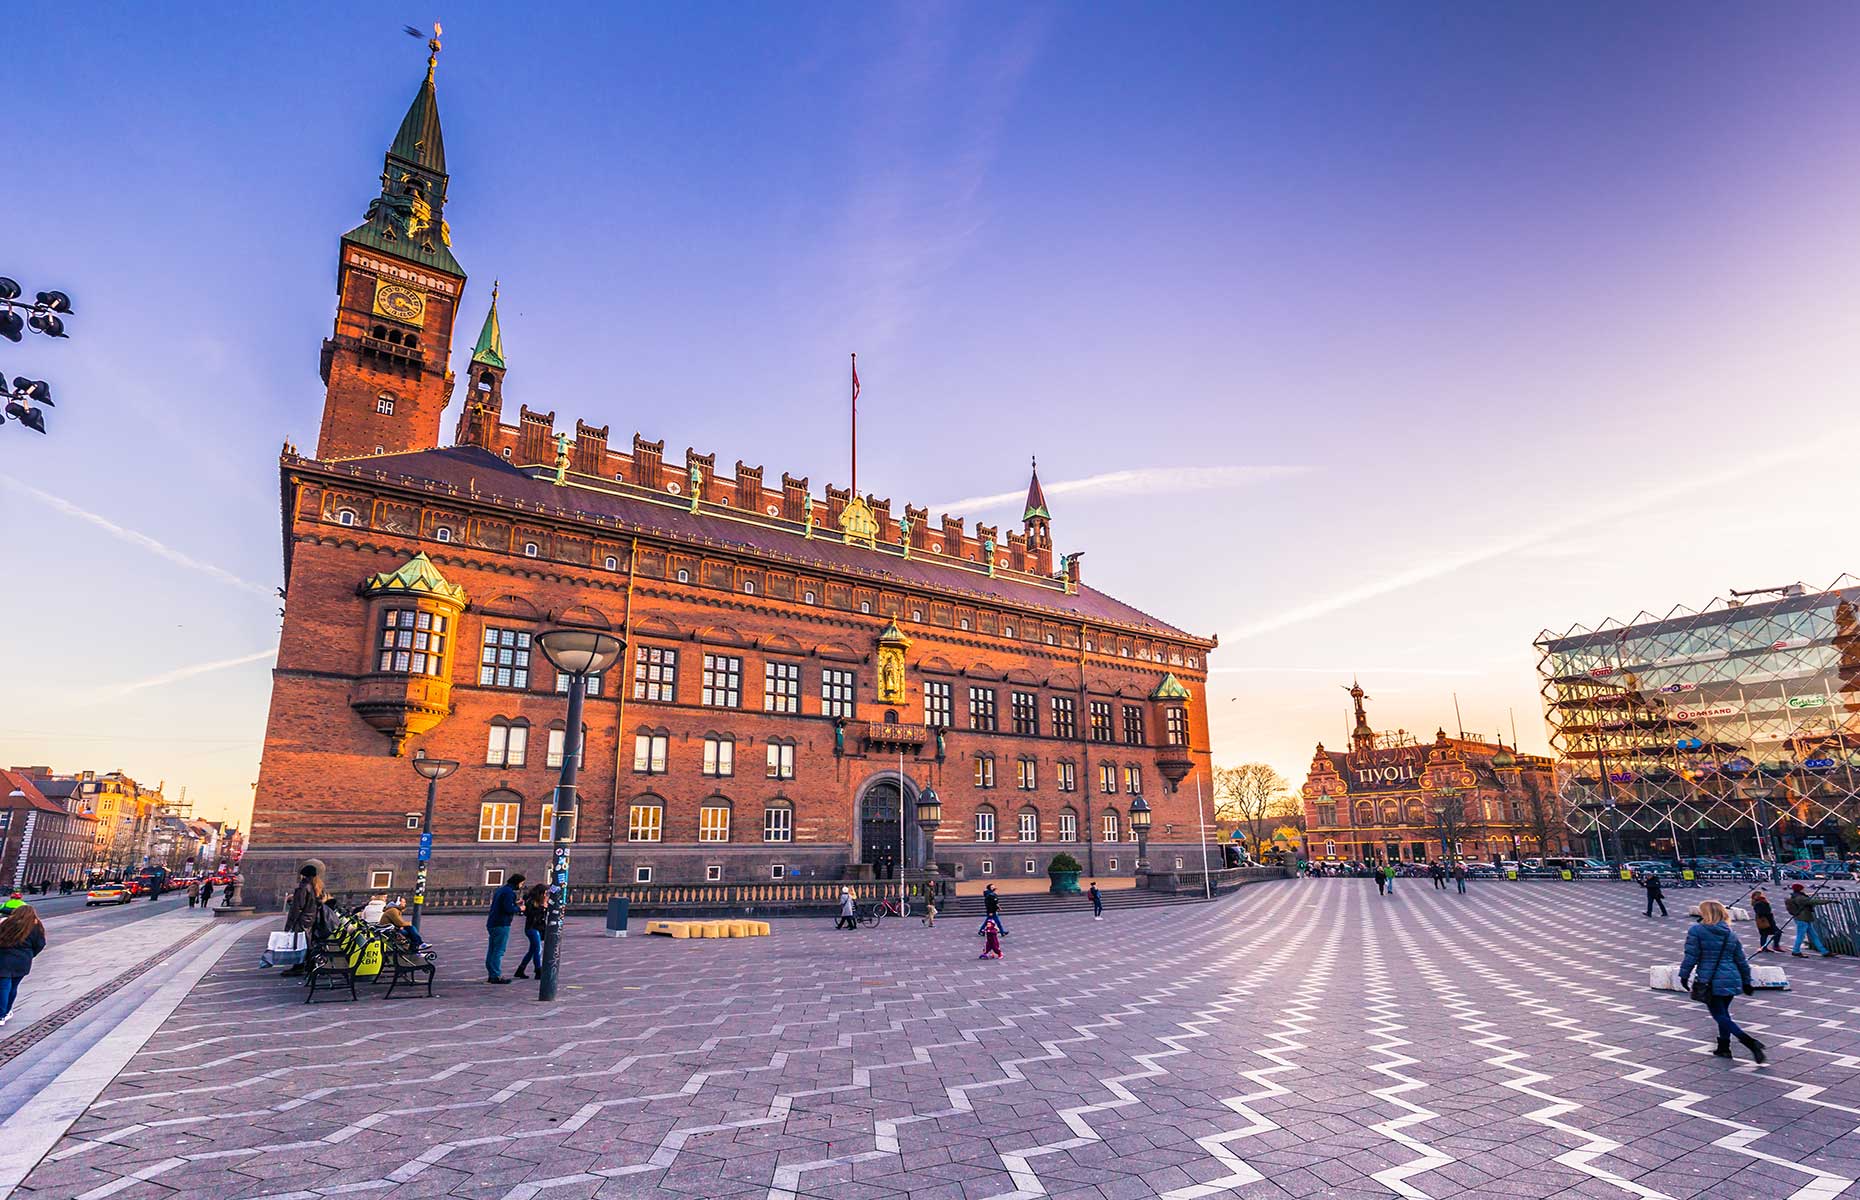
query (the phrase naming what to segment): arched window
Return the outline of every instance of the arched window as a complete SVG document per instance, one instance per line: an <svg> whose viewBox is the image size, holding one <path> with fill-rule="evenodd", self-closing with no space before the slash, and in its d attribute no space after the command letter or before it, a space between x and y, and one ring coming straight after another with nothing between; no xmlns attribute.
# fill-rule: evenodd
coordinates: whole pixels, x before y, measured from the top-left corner
<svg viewBox="0 0 1860 1200"><path fill-rule="evenodd" d="M663 825L663 802L656 796L647 795L634 800L629 808L628 841L633 842L657 842L661 840Z"/></svg>
<svg viewBox="0 0 1860 1200"><path fill-rule="evenodd" d="M490 721L486 761L487 765L506 767L523 767L526 762L527 751L528 721L521 719L508 720L501 717L495 717Z"/></svg>
<svg viewBox="0 0 1860 1200"><path fill-rule="evenodd" d="M539 553L538 543L526 541L523 546L523 554L527 557L538 557Z"/></svg>
<svg viewBox="0 0 1860 1200"><path fill-rule="evenodd" d="M515 792L500 789L487 794L481 800L478 838L479 842L513 842L517 840L522 804L521 797Z"/></svg>
<svg viewBox="0 0 1860 1200"><path fill-rule="evenodd" d="M617 557L610 555L605 557L603 563L604 569L611 571L617 569Z"/></svg>
<svg viewBox="0 0 1860 1200"><path fill-rule="evenodd" d="M493 390L495 385L495 377L492 371L486 370L479 375L478 383L478 387L480 391L488 392Z"/></svg>
<svg viewBox="0 0 1860 1200"><path fill-rule="evenodd" d="M790 780L794 778L795 751L795 741L788 739L772 739L767 744L767 779Z"/></svg>
<svg viewBox="0 0 1860 1200"><path fill-rule="evenodd" d="M449 543L452 539L452 532L448 527L440 526L435 531L435 536L436 540L442 543Z"/></svg>
<svg viewBox="0 0 1860 1200"><path fill-rule="evenodd" d="M340 509L336 514L337 523L342 526L349 527L353 526L356 521L356 515L354 511L349 509Z"/></svg>
<svg viewBox="0 0 1860 1200"><path fill-rule="evenodd" d="M975 812L975 841L979 843L994 843L996 839L996 813L992 806L983 805Z"/></svg>
<svg viewBox="0 0 1860 1200"><path fill-rule="evenodd" d="M667 772L668 731L643 728L636 732L634 767L635 773L650 774L662 774Z"/></svg>
<svg viewBox="0 0 1860 1200"><path fill-rule="evenodd" d="M1037 810L1031 807L1021 809L1017 816L1017 832L1019 841L1025 843L1039 841L1039 820Z"/></svg>
<svg viewBox="0 0 1860 1200"><path fill-rule="evenodd" d="M1078 841L1078 815L1075 809L1067 807L1060 810L1057 821L1057 840L1063 843L1072 843Z"/></svg>
<svg viewBox="0 0 1860 1200"><path fill-rule="evenodd" d="M743 585L743 592L747 595L756 595L756 586L754 580L744 580Z"/></svg>
<svg viewBox="0 0 1860 1200"><path fill-rule="evenodd" d="M546 760L546 766L551 769L561 768L566 750L566 724L560 720L551 724L548 735L548 746ZM588 727L583 723L577 751L577 768L582 767L585 763Z"/></svg>
<svg viewBox="0 0 1860 1200"><path fill-rule="evenodd" d="M793 837L793 807L787 800L779 798L765 802L763 838L766 843L784 843L791 842Z"/></svg>
<svg viewBox="0 0 1860 1200"><path fill-rule="evenodd" d="M393 415L395 404L395 399L390 393L381 393L377 399L377 414L382 415Z"/></svg>
<svg viewBox="0 0 1860 1200"><path fill-rule="evenodd" d="M1410 799L1406 805L1406 820L1412 824L1421 824L1427 821L1421 803L1417 800Z"/></svg>
<svg viewBox="0 0 1860 1200"><path fill-rule="evenodd" d="M992 755L984 753L975 755L974 776L975 787L979 789L992 789L995 785L994 759Z"/></svg>
<svg viewBox="0 0 1860 1200"><path fill-rule="evenodd" d="M1101 840L1106 843L1114 843L1119 840L1120 818L1119 813L1114 809L1106 808L1101 815Z"/></svg>
<svg viewBox="0 0 1860 1200"><path fill-rule="evenodd" d="M808 605L817 605L817 593L813 590L806 590L804 593L804 603Z"/></svg>
<svg viewBox="0 0 1860 1200"><path fill-rule="evenodd" d="M1356 804L1354 812L1354 818L1356 826L1371 826L1375 824L1375 815L1373 805L1366 801L1361 801Z"/></svg>
<svg viewBox="0 0 1860 1200"><path fill-rule="evenodd" d="M676 582L683 584L690 582L690 574L687 569L679 568L676 573Z"/></svg>
<svg viewBox="0 0 1860 1200"><path fill-rule="evenodd" d="M704 800L699 810L698 842L725 843L730 842L732 805L726 797L713 796Z"/></svg>
<svg viewBox="0 0 1860 1200"><path fill-rule="evenodd" d="M921 623L923 620L923 611L919 608L913 608L911 611L911 621Z"/></svg>
<svg viewBox="0 0 1860 1200"><path fill-rule="evenodd" d="M1382 815L1383 823L1387 825L1397 825L1401 823L1400 813L1396 804L1392 802L1386 802L1382 807Z"/></svg>
<svg viewBox="0 0 1860 1200"><path fill-rule="evenodd" d="M860 612L863 614L869 614L872 610L870 601L860 601Z"/></svg>
<svg viewBox="0 0 1860 1200"><path fill-rule="evenodd" d="M734 738L728 735L712 733L704 738L702 772L705 776L720 777L729 777L734 775Z"/></svg>

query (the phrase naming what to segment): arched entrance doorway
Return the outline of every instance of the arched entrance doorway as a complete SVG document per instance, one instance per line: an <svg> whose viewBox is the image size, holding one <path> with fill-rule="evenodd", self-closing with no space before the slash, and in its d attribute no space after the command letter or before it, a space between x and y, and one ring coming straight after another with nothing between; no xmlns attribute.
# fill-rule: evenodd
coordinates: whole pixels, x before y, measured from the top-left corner
<svg viewBox="0 0 1860 1200"><path fill-rule="evenodd" d="M859 804L859 861L871 867L877 878L895 877L897 870L921 863L921 832L915 824L915 789L905 780L901 789L899 775L889 774L871 782L862 793Z"/></svg>

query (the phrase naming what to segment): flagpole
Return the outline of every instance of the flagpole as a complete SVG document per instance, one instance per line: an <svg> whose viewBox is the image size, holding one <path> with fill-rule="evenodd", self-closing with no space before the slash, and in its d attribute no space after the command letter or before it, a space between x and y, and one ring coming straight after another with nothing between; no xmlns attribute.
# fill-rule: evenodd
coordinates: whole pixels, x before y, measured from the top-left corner
<svg viewBox="0 0 1860 1200"><path fill-rule="evenodd" d="M1198 773L1196 773L1196 782L1198 823L1200 829L1204 884L1204 899L1211 899L1211 879L1209 875L1209 867L1207 845L1207 827L1204 814L1202 790Z"/></svg>
<svg viewBox="0 0 1860 1200"><path fill-rule="evenodd" d="M854 500L858 497L857 481L857 401L859 390L859 384L856 367L856 352L851 355L852 363L851 412L851 495Z"/></svg>

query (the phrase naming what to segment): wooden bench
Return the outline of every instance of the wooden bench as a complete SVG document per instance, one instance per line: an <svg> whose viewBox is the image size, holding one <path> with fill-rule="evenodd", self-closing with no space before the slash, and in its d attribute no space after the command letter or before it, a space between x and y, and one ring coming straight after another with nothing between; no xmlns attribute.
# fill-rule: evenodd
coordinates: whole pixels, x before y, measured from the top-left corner
<svg viewBox="0 0 1860 1200"><path fill-rule="evenodd" d="M391 999L396 988L404 983L417 988L424 981L427 997L432 997L437 965L430 952L423 953L408 949L398 936L391 936L384 951L387 957L386 965L391 972L389 986L384 998Z"/></svg>

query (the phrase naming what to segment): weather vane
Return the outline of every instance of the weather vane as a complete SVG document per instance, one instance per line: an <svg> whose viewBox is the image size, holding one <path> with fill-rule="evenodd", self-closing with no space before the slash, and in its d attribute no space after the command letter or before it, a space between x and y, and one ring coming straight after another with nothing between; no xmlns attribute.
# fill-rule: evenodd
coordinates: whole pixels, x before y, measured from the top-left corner
<svg viewBox="0 0 1860 1200"><path fill-rule="evenodd" d="M436 21L432 27L432 35L427 41L427 46L429 50L429 79L436 65L436 58L442 47L440 37L443 31L440 23ZM408 36L418 39L425 37L422 31L413 25L407 25L402 28Z"/></svg>

